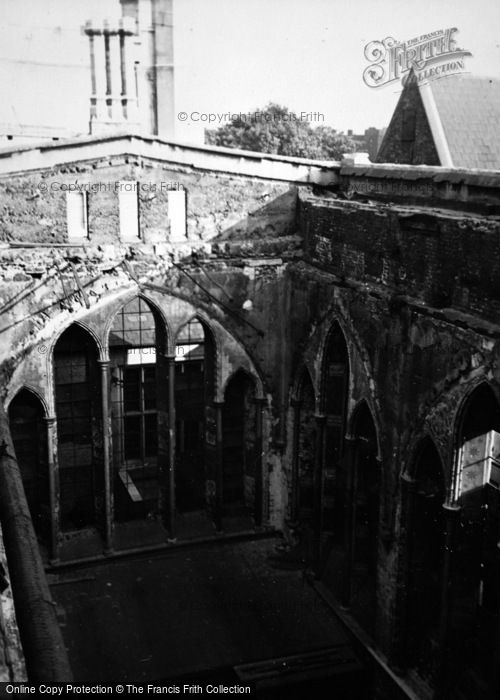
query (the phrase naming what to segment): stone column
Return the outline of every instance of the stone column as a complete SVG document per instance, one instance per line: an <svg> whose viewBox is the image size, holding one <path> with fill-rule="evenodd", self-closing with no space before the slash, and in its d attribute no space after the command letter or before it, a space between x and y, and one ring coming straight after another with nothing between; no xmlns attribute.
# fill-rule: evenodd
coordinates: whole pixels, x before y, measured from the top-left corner
<svg viewBox="0 0 500 700"><path fill-rule="evenodd" d="M97 98L96 75L95 46L96 34L94 33L88 33L89 40L90 56L91 84L91 96L90 100L91 104L90 113L90 121L96 120L97 114Z"/></svg>
<svg viewBox="0 0 500 700"><path fill-rule="evenodd" d="M120 28L119 35L120 69L120 78L121 90L120 94L121 100L121 114L125 121L128 117L128 110L127 97L129 88L128 84L127 63L126 40L127 34Z"/></svg>
<svg viewBox="0 0 500 700"><path fill-rule="evenodd" d="M127 34L125 42L125 54L127 58L126 66L127 84L127 107L128 121L138 126L139 124L138 83L137 64L135 60L135 54L133 50L133 40L131 36Z"/></svg>
<svg viewBox="0 0 500 700"><path fill-rule="evenodd" d="M123 108L122 103L123 87L122 80L123 72L121 68L121 59L122 55L120 47L120 36L118 31L113 31L110 35L110 56L111 84L112 90L111 94L112 102L112 118L113 122L120 122L124 121Z"/></svg>
<svg viewBox="0 0 500 700"><path fill-rule="evenodd" d="M105 77L106 113L107 119L112 120L113 116L112 99L112 80L111 57L111 38L109 28L104 28L104 55Z"/></svg>
<svg viewBox="0 0 500 700"><path fill-rule="evenodd" d="M60 530L59 509L59 476L56 455L56 417L46 417L44 420L46 425L47 445L47 464L49 483L49 504L51 513L50 528L49 558L52 565L59 561L59 534Z"/></svg>
<svg viewBox="0 0 500 700"><path fill-rule="evenodd" d="M216 489L215 512L214 516L216 531L220 533L223 531L223 442L222 409L224 402L215 400L213 403L216 413Z"/></svg>
<svg viewBox="0 0 500 700"><path fill-rule="evenodd" d="M168 510L167 527L170 540L175 541L175 508L176 504L175 489L175 470L176 448L176 425L175 402L175 355L167 357L168 365L168 418L169 432L168 455Z"/></svg>
<svg viewBox="0 0 500 700"><path fill-rule="evenodd" d="M106 90L106 75L105 58L104 37L103 33L99 31L93 32L94 40L95 79L95 112L97 121L106 121L106 104L105 100Z"/></svg>
<svg viewBox="0 0 500 700"><path fill-rule="evenodd" d="M325 426L326 418L324 414L315 413L315 418L317 426L316 435L316 443L314 473L313 483L314 503L313 526L314 540L313 547L314 549L313 562L314 571L318 577L320 573L322 554L323 516L323 494L325 435Z"/></svg>
<svg viewBox="0 0 500 700"><path fill-rule="evenodd" d="M130 17L122 17L117 25L111 27L106 20L100 27L93 27L90 21L85 25L85 32L89 38L91 82L91 100L90 129L91 133L100 133L114 129L132 119L133 126L137 127L137 95L133 49L131 37L135 35L135 21Z"/></svg>
<svg viewBox="0 0 500 700"><path fill-rule="evenodd" d="M260 398L254 400L256 407L256 443L255 448L256 452L255 465L255 512L254 516L255 526L258 528L262 527L264 506L263 501L264 496L262 455L263 453L263 410L267 400Z"/></svg>
<svg viewBox="0 0 500 700"><path fill-rule="evenodd" d="M355 520L356 514L354 502L356 473L356 437L347 435L344 441L344 450L343 459L347 482L346 485L346 499L344 507L345 559L345 563L341 588L341 602L343 607L349 608L351 599L351 585L353 568L354 546Z"/></svg>
<svg viewBox="0 0 500 700"><path fill-rule="evenodd" d="M112 489L113 485L110 444L111 436L109 408L109 360L99 360L101 372L102 423L103 442L104 480L104 528L105 554L111 554L113 551L113 494Z"/></svg>
<svg viewBox="0 0 500 700"><path fill-rule="evenodd" d="M413 477L403 473L400 480L401 486L401 515L400 538L398 545L397 585L395 599L394 626L392 636L392 645L389 661L391 668L401 674L408 665L408 631L407 626L408 590L410 571L409 571L411 534L413 529L415 502L415 497L417 482Z"/></svg>
<svg viewBox="0 0 500 700"><path fill-rule="evenodd" d="M435 699L444 697L449 675L452 671L450 661L449 643L450 639L453 604L452 594L454 554L460 517L461 507L455 502L443 504L445 515L445 535L441 590L441 611L439 627L438 648L438 674L435 695Z"/></svg>
<svg viewBox="0 0 500 700"><path fill-rule="evenodd" d="M292 459L291 489L290 498L291 503L290 510L290 519L292 523L296 523L299 516L299 482L300 440L300 416L302 401L294 398L291 401L293 412L293 436Z"/></svg>

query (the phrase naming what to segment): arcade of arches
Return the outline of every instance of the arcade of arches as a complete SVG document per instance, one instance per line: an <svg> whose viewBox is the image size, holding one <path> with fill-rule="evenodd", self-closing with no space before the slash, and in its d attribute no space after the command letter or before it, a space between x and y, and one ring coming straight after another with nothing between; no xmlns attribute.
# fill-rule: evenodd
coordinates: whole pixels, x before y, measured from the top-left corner
<svg viewBox="0 0 500 700"><path fill-rule="evenodd" d="M100 535L106 552L111 553L116 543L113 531L121 525L140 521L157 523L171 539L177 536L177 522L184 514L203 513L206 533L230 529L236 514L239 526L259 527L262 518L261 417L263 404L256 387L256 379L244 367L231 373L220 401L216 393L216 346L212 331L202 319L194 316L177 331L174 352L168 355L166 329L158 311L140 296L121 306L113 317L108 337L108 359L100 359L97 341L86 328L74 322L57 338L52 355L55 417L49 417L36 393L25 387L19 391L9 405L9 420L36 532L56 562L61 552L61 544L76 533L91 530Z"/></svg>

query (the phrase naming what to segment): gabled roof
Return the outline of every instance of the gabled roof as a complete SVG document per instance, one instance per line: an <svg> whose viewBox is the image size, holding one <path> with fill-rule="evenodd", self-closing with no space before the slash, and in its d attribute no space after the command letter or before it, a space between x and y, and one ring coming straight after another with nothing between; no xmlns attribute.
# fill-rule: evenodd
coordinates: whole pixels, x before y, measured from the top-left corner
<svg viewBox="0 0 500 700"><path fill-rule="evenodd" d="M420 92L441 164L447 167L491 169L500 170L500 80L495 78L477 77L466 74L458 74L428 81L419 85Z"/></svg>

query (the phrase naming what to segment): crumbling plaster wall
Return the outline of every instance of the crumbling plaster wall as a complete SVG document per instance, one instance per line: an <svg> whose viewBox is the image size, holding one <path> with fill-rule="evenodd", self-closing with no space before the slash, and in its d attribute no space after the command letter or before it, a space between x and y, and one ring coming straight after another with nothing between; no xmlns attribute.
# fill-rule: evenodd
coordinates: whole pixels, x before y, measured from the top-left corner
<svg viewBox="0 0 500 700"><path fill-rule="evenodd" d="M213 332L217 350L216 366L217 390L216 398L222 401L227 380L241 367L255 378L257 398L264 400L264 480L280 480L281 451L273 445L279 432L279 393L283 347L279 340L284 317L282 313L282 289L286 266L282 258L264 259L207 259L202 268L190 258L180 267L173 267L169 255L162 258L136 250L124 266L120 260L120 248L116 247L111 258L99 251L85 255L75 250L72 258L84 293L80 290L71 268L64 269L65 260L61 258L60 275L56 268L43 279L18 283L18 291L14 292L10 279L1 290L11 301L11 309L2 315L2 343L0 353L3 393L7 404L22 386L28 386L42 399L47 415L54 415L52 352L58 337L73 322L78 322L90 332L96 341L100 359L107 359L107 337L115 314L122 305L139 293L157 309L166 327L168 354L174 354L176 337L181 327L196 314ZM283 519L285 496L273 493L267 506L266 516L273 525L279 526ZM39 268L48 267L55 252L35 247L27 251L31 263ZM247 298L252 300L252 309L244 312L242 305Z"/></svg>
<svg viewBox="0 0 500 700"><path fill-rule="evenodd" d="M76 319L94 335L101 359L107 358L107 334L114 312L139 291L159 309L167 330L168 352L173 353L176 332L196 312L213 330L217 346L217 398L221 401L228 378L241 366L256 378L258 398L265 398L271 411L271 398L284 351L276 353L278 320L283 328L281 282L287 258L296 256L299 243L296 234L296 188L289 183L214 172L128 155L69 163L47 170L3 176L0 180L0 266L3 282L0 288L2 343L0 354L2 385L9 399L23 386L28 386L40 396L49 414L53 414L52 349L59 334ZM123 181L139 182L139 224L141 239L135 246L120 241L119 190ZM67 232L66 191L79 188L87 192L89 239L69 243ZM168 201L169 190L186 190L187 218L186 241L171 243ZM274 435L277 420L270 415L268 433ZM243 310L243 302L252 302L252 311ZM195 262L200 255L204 260L203 269Z"/></svg>
<svg viewBox="0 0 500 700"><path fill-rule="evenodd" d="M124 182L138 182L139 218L142 240L146 243L155 244L168 242L170 237L168 218L168 193L172 190L185 190L187 203L187 239L191 241L209 240L217 237L224 240L251 236L255 238L295 234L296 188L287 183L201 171L190 168L125 155L108 159L99 159L64 165L48 170L14 174L0 178L0 241L37 243L43 245L68 243L66 220L66 194L68 190L87 191L89 240L100 245L119 243L119 217L118 196Z"/></svg>

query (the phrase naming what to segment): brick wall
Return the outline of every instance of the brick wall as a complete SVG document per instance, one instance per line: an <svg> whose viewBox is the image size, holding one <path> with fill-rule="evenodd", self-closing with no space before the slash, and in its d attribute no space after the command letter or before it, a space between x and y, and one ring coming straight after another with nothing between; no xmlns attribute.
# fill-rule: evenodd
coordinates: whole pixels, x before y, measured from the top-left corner
<svg viewBox="0 0 500 700"><path fill-rule="evenodd" d="M330 271L341 279L378 285L385 294L410 297L415 301L439 309L450 307L468 313L476 314L484 320L497 320L500 309L500 243L497 222L481 217L449 215L439 210L408 209L372 204L327 201L323 202L305 201L301 215L307 254L312 263Z"/></svg>

